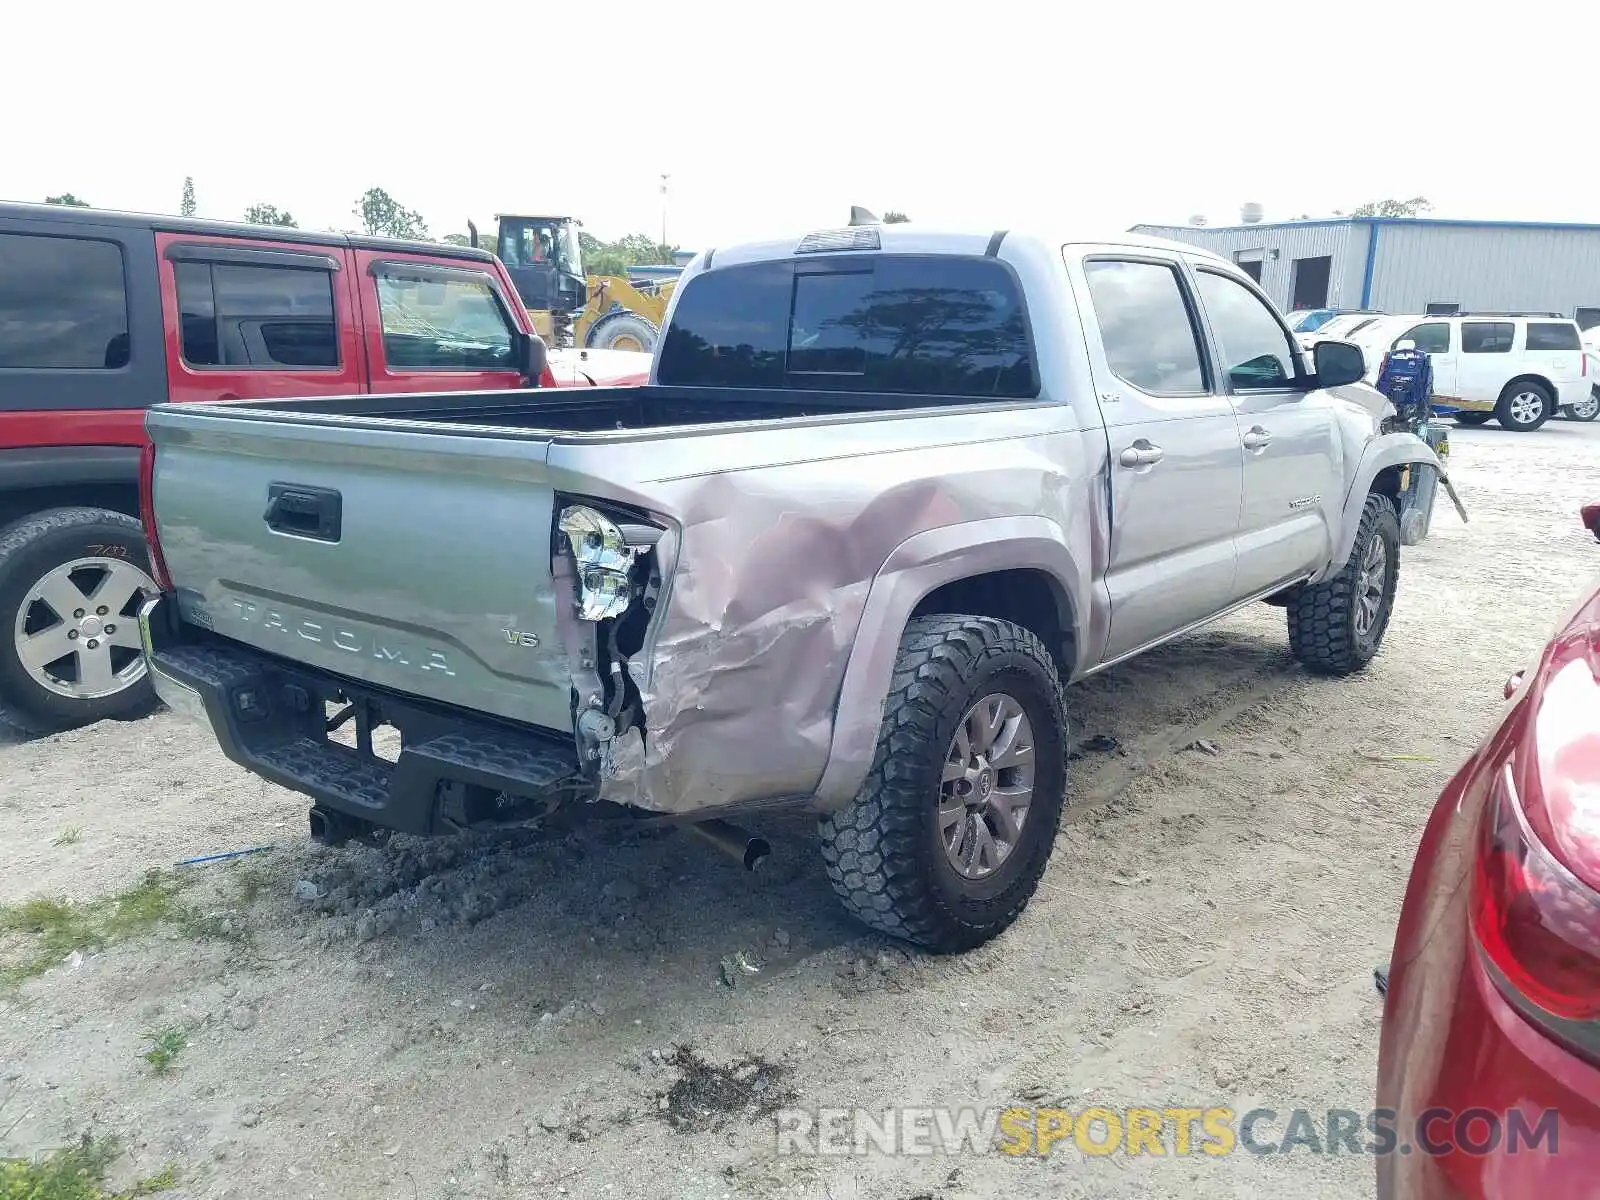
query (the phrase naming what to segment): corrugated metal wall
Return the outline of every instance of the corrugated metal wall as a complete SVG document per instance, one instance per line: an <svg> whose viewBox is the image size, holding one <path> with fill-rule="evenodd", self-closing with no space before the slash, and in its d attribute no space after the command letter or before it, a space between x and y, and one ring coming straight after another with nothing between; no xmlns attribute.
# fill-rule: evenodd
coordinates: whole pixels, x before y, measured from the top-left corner
<svg viewBox="0 0 1600 1200"><path fill-rule="evenodd" d="M1391 312L1424 312L1428 303L1455 303L1465 310L1538 310L1572 315L1577 307L1600 307L1600 230L1584 229L1447 226L1399 223L1376 225L1379 239L1373 279L1372 306Z"/></svg>
<svg viewBox="0 0 1600 1200"><path fill-rule="evenodd" d="M1378 238L1368 307L1395 313L1422 313L1430 303L1455 303L1465 310L1534 310L1574 315L1576 308L1600 308L1600 229L1438 224L1424 220L1393 222L1313 222L1221 228L1139 225L1135 231L1198 245L1232 259L1241 251L1263 253L1262 287L1287 312L1291 299L1293 260L1304 257L1333 255L1328 304L1336 307L1361 308L1369 236Z"/></svg>
<svg viewBox="0 0 1600 1200"><path fill-rule="evenodd" d="M1262 260L1261 287L1285 313L1291 308L1294 262L1301 258L1332 257L1327 303L1333 307L1360 308L1368 231L1369 226L1343 222L1307 222L1209 229L1203 227L1135 225L1134 232L1181 241L1208 249L1231 260L1258 257Z"/></svg>

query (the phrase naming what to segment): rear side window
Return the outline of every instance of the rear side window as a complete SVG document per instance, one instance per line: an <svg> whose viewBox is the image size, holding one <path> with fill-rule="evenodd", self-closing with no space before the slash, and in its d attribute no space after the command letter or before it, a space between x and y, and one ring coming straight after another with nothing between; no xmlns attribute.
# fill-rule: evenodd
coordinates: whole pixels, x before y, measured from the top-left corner
<svg viewBox="0 0 1600 1200"><path fill-rule="evenodd" d="M1530 351L1576 351L1582 349L1576 325L1566 323L1542 323L1530 322L1527 327L1527 342L1526 349Z"/></svg>
<svg viewBox="0 0 1600 1200"><path fill-rule="evenodd" d="M0 368L116 370L129 362L128 315L122 247L110 241L8 233L0 235Z"/></svg>
<svg viewBox="0 0 1600 1200"><path fill-rule="evenodd" d="M1194 321L1174 268L1149 262L1093 260L1084 263L1094 311L1110 369L1120 378L1143 391L1156 395L1199 394L1206 390Z"/></svg>
<svg viewBox="0 0 1600 1200"><path fill-rule="evenodd" d="M1511 322L1469 322L1461 324L1462 353L1507 353L1511 350L1514 338L1515 328Z"/></svg>
<svg viewBox="0 0 1600 1200"><path fill-rule="evenodd" d="M1011 272L997 261L948 257L865 256L812 262L768 262L712 270L686 283L663 342L656 378L663 384L685 386L789 388L988 398L1029 398L1039 392L1021 296Z"/></svg>
<svg viewBox="0 0 1600 1200"><path fill-rule="evenodd" d="M181 322L180 337L184 362L196 367L247 369L298 368L338 368L340 361L337 327L334 310L331 272L323 270L184 261L174 262Z"/></svg>
<svg viewBox="0 0 1600 1200"><path fill-rule="evenodd" d="M1295 377L1295 349L1273 311L1251 291L1235 280L1210 271L1197 271L1199 289L1206 312L1222 353L1231 386L1236 390L1282 389L1291 385Z"/></svg>
<svg viewBox="0 0 1600 1200"><path fill-rule="evenodd" d="M1449 353L1451 344L1451 326L1446 322L1433 322L1415 326L1399 335L1390 345L1390 349L1398 348L1400 342L1408 340L1414 342L1416 350L1431 354L1442 354Z"/></svg>
<svg viewBox="0 0 1600 1200"><path fill-rule="evenodd" d="M513 329L487 277L443 276L426 270L408 271L397 266L382 270L376 278L386 360L390 368L425 370L505 370L514 368Z"/></svg>

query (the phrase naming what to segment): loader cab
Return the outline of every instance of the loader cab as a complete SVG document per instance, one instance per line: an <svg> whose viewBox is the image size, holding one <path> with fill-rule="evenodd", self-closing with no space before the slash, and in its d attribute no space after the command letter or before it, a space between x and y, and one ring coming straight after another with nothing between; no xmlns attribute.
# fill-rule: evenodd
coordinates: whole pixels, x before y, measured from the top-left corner
<svg viewBox="0 0 1600 1200"><path fill-rule="evenodd" d="M496 253L505 265L524 305L532 311L577 312L587 303L587 288L576 221L569 217L500 215Z"/></svg>

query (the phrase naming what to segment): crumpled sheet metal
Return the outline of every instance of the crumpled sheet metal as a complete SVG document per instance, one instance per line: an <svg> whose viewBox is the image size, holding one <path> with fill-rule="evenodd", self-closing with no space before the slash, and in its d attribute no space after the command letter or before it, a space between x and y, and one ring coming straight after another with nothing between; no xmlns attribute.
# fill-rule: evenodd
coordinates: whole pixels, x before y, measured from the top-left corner
<svg viewBox="0 0 1600 1200"><path fill-rule="evenodd" d="M665 536L657 550L671 579L657 635L629 664L642 697L647 731L643 752L613 743L613 774L602 783L602 798L664 813L683 814L756 799L809 796L828 761L841 682L874 575L895 546L918 530L961 520L962 510L939 481L917 480L884 492L861 506L846 497L809 503L767 474L704 476L683 499L680 531Z"/></svg>

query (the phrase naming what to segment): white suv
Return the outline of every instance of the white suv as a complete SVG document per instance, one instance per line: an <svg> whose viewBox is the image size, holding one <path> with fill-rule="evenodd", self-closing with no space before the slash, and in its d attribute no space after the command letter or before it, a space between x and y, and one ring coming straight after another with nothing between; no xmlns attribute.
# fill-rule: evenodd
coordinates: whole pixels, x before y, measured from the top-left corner
<svg viewBox="0 0 1600 1200"><path fill-rule="evenodd" d="M1559 411L1582 416L1592 400L1591 389L1596 381L1576 323L1562 317L1458 314L1434 316L1390 316L1345 336L1362 347L1368 360L1368 382L1375 382L1384 354L1407 339L1429 354L1433 365L1435 403L1457 411L1455 420L1466 425L1481 425L1493 418L1509 431L1535 431Z"/></svg>

